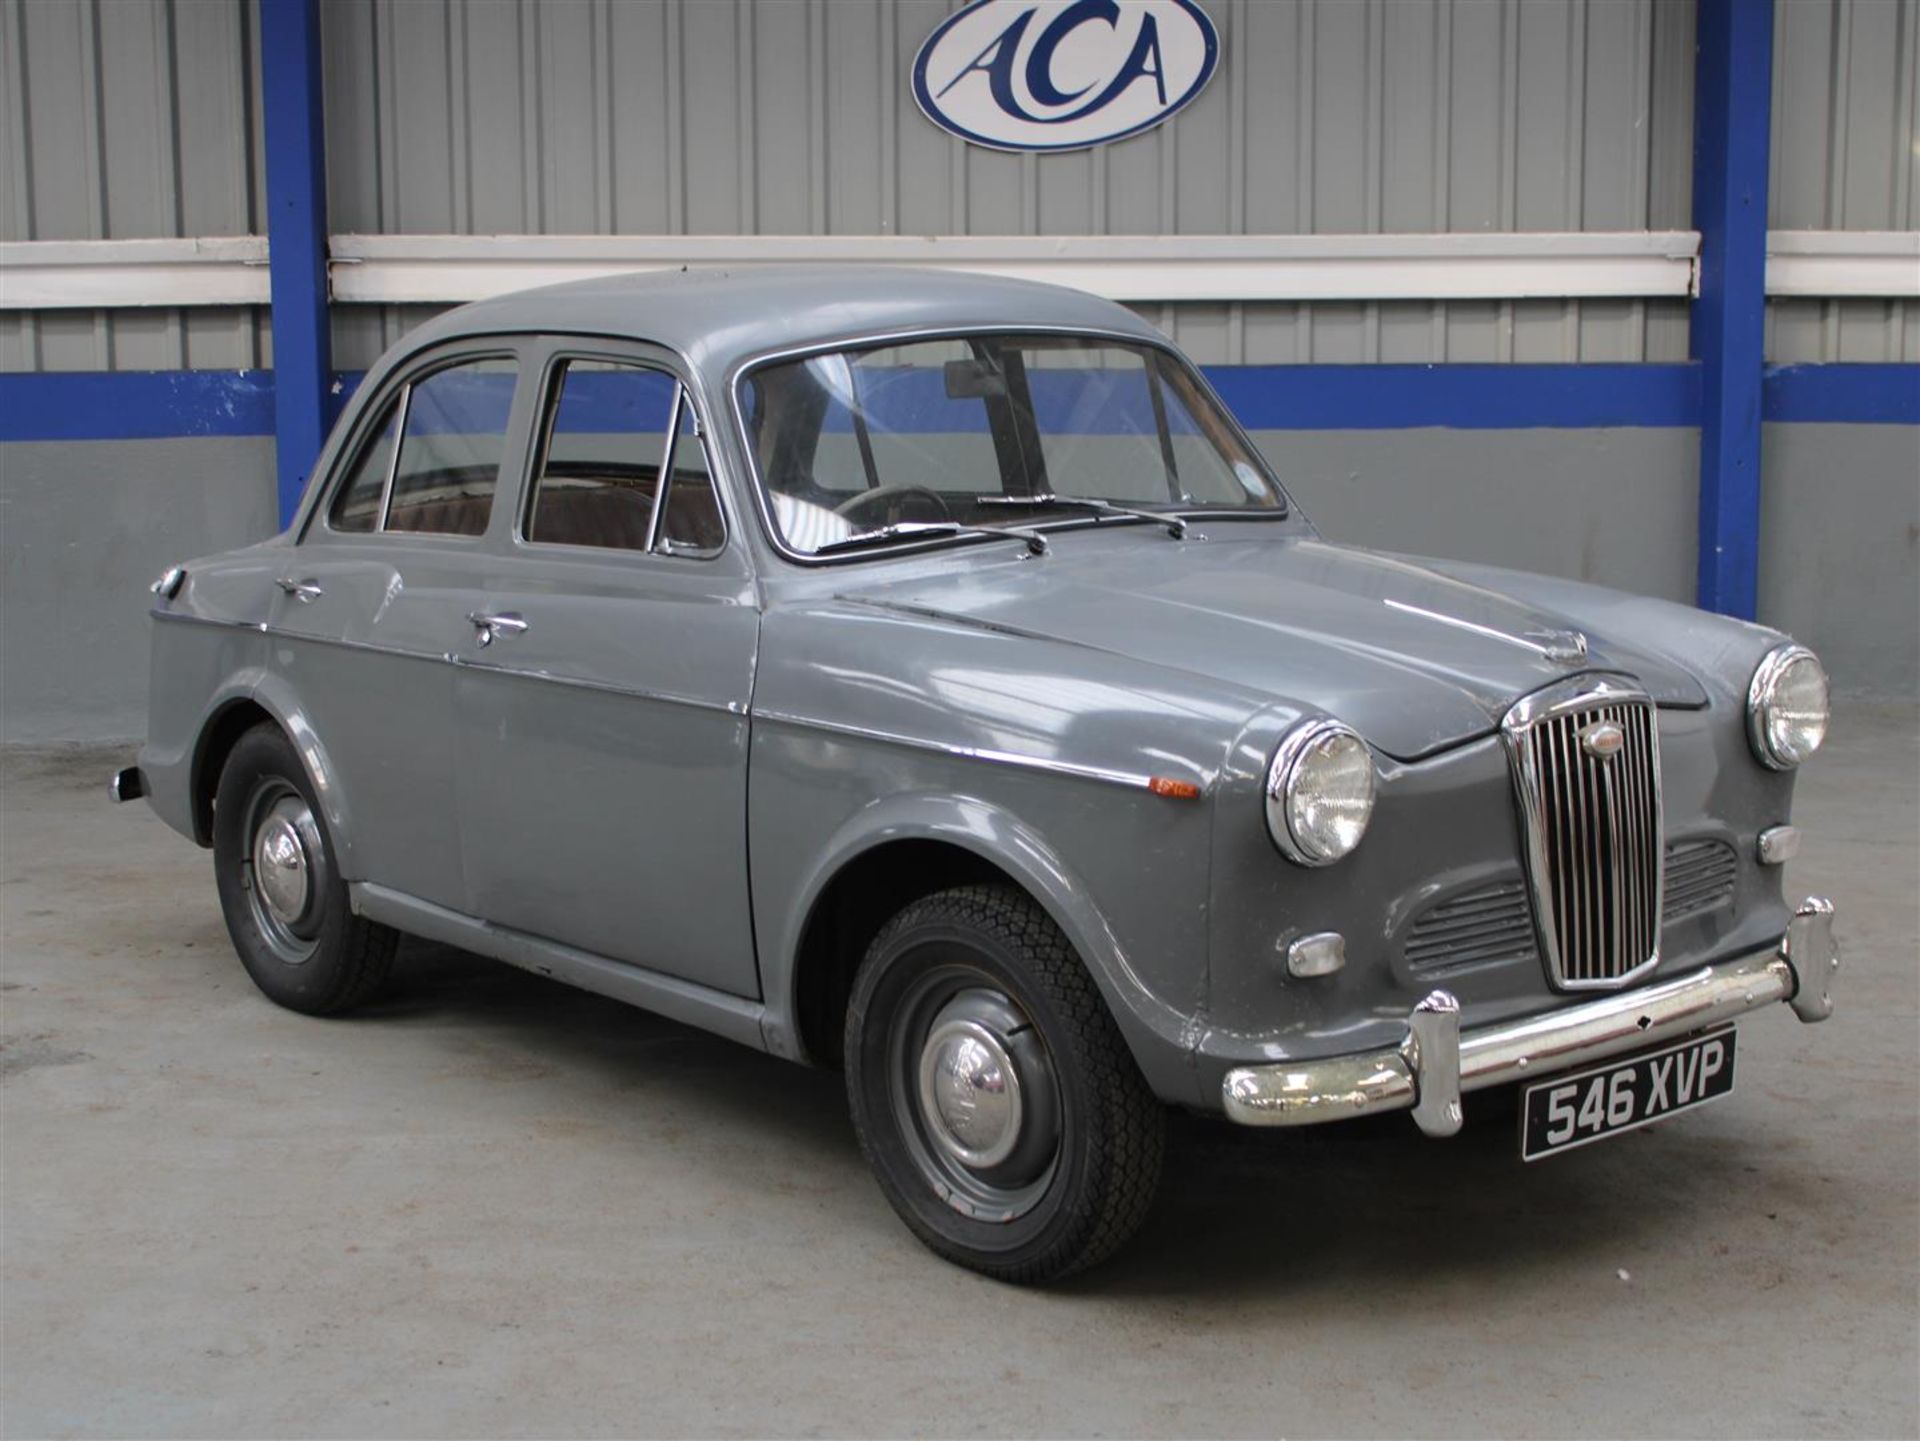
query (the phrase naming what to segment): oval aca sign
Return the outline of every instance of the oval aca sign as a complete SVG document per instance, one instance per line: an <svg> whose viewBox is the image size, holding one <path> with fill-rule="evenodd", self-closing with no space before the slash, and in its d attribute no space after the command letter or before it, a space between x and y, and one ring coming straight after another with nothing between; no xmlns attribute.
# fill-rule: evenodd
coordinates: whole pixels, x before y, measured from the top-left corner
<svg viewBox="0 0 1920 1441"><path fill-rule="evenodd" d="M1194 0L976 0L941 24L921 46L913 66L913 91L920 108L937 125L978 145L1014 151L1059 151L1091 147L1135 134L1169 119L1198 95L1217 68L1219 32Z"/></svg>

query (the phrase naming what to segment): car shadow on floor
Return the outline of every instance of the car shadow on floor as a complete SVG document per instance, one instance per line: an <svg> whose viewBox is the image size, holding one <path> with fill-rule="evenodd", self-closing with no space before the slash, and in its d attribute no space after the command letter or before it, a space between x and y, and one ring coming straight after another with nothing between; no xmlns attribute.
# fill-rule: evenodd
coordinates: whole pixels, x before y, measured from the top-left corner
<svg viewBox="0 0 1920 1441"><path fill-rule="evenodd" d="M1452 1140L1428 1141L1405 1117L1391 1116L1298 1132L1247 1130L1210 1116L1171 1112L1165 1171L1157 1203L1137 1239L1109 1262L1056 1288L1059 1295L1166 1296L1309 1290L1324 1285L1392 1285L1411 1273L1520 1276L1533 1266L1577 1266L1609 1279L1659 1231L1665 1248L1697 1224L1703 1245L1715 1247L1732 1193L1770 1210L1758 1193L1794 1182L1760 1177L1763 1148L1745 1142L1738 1128L1699 1114L1537 1164L1520 1163L1515 1098L1508 1092L1467 1098L1467 1126ZM407 940L390 997L356 1015L399 1031L457 1029L477 1068L534 1066L556 1090L550 1103L606 1109L609 1089L653 1117L671 1112L676 1127L726 1128L740 1145L694 1148L674 1162L727 1170L715 1182L765 1191L773 1171L794 1167L876 1203L846 1215L847 1226L898 1225L868 1185L837 1073L796 1066L664 1018L443 946ZM659 1145L659 1138L637 1125L615 1139L636 1146Z"/></svg>

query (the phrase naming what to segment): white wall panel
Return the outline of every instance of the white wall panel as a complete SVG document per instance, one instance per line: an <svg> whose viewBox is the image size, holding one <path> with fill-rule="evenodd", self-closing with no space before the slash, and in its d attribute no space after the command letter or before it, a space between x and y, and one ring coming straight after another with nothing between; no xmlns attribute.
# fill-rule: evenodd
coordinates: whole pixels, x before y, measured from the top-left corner
<svg viewBox="0 0 1920 1441"><path fill-rule="evenodd" d="M1920 231L1920 115L1915 102L1920 83L1920 0L1777 0L1769 222L1774 230ZM1896 299L1776 299L1768 305L1767 359L1782 363L1920 361L1920 302Z"/></svg>
<svg viewBox="0 0 1920 1441"><path fill-rule="evenodd" d="M914 107L906 77L917 45L957 4L935 0L330 0L325 13L334 232L493 234L1196 234L1685 229L1690 172L1693 3L1674 0L1202 0L1223 31L1223 65L1207 92L1168 126L1093 152L1025 157L972 148L934 128ZM1206 361L1669 360L1686 354L1684 303L1628 301L1155 306L1149 312ZM342 363L366 364L402 318L371 312L338 321Z"/></svg>
<svg viewBox="0 0 1920 1441"><path fill-rule="evenodd" d="M256 138L259 108L255 9L246 0L0 0L0 163L7 168L0 194L0 241L152 238L244 235L262 229L262 167ZM266 363L263 316L255 309L146 309L136 312L0 312L0 370L86 370L249 367Z"/></svg>
<svg viewBox="0 0 1920 1441"><path fill-rule="evenodd" d="M1224 32L1224 63L1209 90L1169 126L1094 152L1033 157L984 152L943 134L917 113L905 82L914 50L959 0L328 0L323 10L334 232L487 234L1208 235L1686 228L1690 185L1694 0L1202 0ZM256 0L0 0L0 241L242 235L263 229ZM1778 0L1771 223L1777 230L1920 230L1920 0ZM1686 306L1677 300L1585 300L1151 305L1146 311L1208 361L1673 360L1687 353ZM0 369L205 368L271 363L262 311L158 309L0 314ZM1768 312L1773 360L1920 360L1920 301L1778 298ZM348 307L337 321L341 363L362 365L423 310Z"/></svg>

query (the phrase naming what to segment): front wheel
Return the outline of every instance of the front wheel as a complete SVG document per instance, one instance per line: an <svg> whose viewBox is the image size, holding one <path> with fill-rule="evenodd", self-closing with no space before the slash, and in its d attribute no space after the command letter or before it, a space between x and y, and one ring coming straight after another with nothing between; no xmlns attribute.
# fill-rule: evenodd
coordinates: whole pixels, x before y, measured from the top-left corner
<svg viewBox="0 0 1920 1441"><path fill-rule="evenodd" d="M398 939L396 932L353 915L334 861L330 840L304 769L290 742L278 728L265 723L243 734L224 763L215 795L213 847L219 896L233 944L251 978L268 998L289 1009L313 1015L333 1014L363 1003L382 987L391 969Z"/></svg>
<svg viewBox="0 0 1920 1441"><path fill-rule="evenodd" d="M845 1029L846 1076L851 1110L862 1148L891 1204L924 1244L951 1261L1002 1280L1031 1283L1055 1280L1095 1264L1120 1247L1142 1224L1155 1194L1164 1146L1164 1111L1139 1073L1100 994L1065 938L1041 908L1012 886L973 886L937 893L905 907L875 938L856 977Z"/></svg>

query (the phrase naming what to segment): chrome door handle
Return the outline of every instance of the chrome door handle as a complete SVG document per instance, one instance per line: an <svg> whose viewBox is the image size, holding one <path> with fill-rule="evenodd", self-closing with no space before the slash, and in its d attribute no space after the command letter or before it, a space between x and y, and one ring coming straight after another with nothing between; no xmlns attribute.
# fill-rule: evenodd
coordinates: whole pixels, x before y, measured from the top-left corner
<svg viewBox="0 0 1920 1441"><path fill-rule="evenodd" d="M309 603L323 594L322 586L310 581L298 581L289 577L278 577L274 583L285 593L301 603Z"/></svg>
<svg viewBox="0 0 1920 1441"><path fill-rule="evenodd" d="M473 612L466 617L478 629L478 644L483 648L491 645L498 636L516 636L529 630L528 622L518 614L510 612L495 613Z"/></svg>

